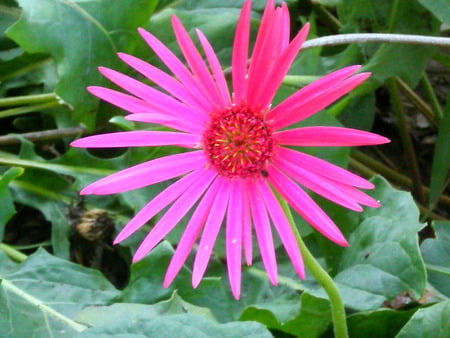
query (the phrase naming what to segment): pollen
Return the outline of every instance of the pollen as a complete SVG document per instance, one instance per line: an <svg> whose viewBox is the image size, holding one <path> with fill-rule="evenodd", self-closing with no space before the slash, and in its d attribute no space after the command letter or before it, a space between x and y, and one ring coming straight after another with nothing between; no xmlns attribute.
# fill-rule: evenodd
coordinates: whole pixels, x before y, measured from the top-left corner
<svg viewBox="0 0 450 338"><path fill-rule="evenodd" d="M223 111L211 114L211 121L203 136L203 143L204 149L209 159L210 164L222 175L228 177L246 177L260 175L264 172L267 164L273 154L274 142L270 125L264 119L264 111L254 110L245 103L242 103L238 105L234 105Z"/></svg>

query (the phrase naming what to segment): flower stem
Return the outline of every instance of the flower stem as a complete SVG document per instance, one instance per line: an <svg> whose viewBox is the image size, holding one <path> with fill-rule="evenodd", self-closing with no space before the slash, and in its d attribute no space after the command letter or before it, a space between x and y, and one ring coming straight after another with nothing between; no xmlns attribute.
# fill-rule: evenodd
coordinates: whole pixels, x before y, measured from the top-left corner
<svg viewBox="0 0 450 338"><path fill-rule="evenodd" d="M305 265L308 270L324 289L328 296L330 301L332 318L334 334L335 338L348 338L348 333L345 310L343 302L338 289L333 280L317 261L305 245L301 237L295 224L289 207L285 200L276 193L278 199L282 208L285 213L288 220L293 231L302 254L303 260Z"/></svg>
<svg viewBox="0 0 450 338"><path fill-rule="evenodd" d="M12 247L6 244L2 243L0 243L0 250L7 254L11 259L19 263L23 262L27 257L27 255L26 255Z"/></svg>
<svg viewBox="0 0 450 338"><path fill-rule="evenodd" d="M44 94L30 95L2 98L0 100L0 107L16 106L23 105L40 104L38 103L52 102L57 101L57 97L56 94L52 93L48 93Z"/></svg>

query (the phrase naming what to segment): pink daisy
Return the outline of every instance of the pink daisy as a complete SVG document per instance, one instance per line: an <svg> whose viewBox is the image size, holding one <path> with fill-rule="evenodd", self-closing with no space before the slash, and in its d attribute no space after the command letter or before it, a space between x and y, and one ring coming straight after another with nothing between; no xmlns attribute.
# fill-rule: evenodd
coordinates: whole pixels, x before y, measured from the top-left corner
<svg viewBox="0 0 450 338"><path fill-rule="evenodd" d="M131 219L115 239L115 244L123 241L164 209L168 208L137 249L133 261L139 261L158 244L192 208L192 214L169 265L164 281L165 288L173 281L199 237L199 242L193 265L192 284L196 288L203 277L221 226L225 226L226 257L230 286L235 299L240 297L242 252L248 265L252 265L252 237L254 232L268 277L273 284L277 284L277 266L271 226L276 230L297 274L304 279L304 268L301 255L292 230L274 194L274 189L306 220L323 235L342 246L348 245L342 233L327 215L300 186L304 187L348 209L362 211L362 206L378 207L379 203L357 189L370 189L374 186L365 179L325 161L285 146L355 146L387 143L388 139L368 132L338 127L310 127L283 129L316 113L349 92L369 77L369 73L356 73L361 66L350 66L334 72L306 86L273 108L270 103L308 33L308 24L290 41L289 13L285 3L276 8L273 0L268 0L249 63L249 44L251 1L245 1L237 25L232 56L232 95L229 90L222 68L212 47L201 31L196 31L206 62L177 17L172 17L173 30L187 66L154 36L141 28L138 32L170 71L171 75L133 56L119 53L120 59L161 88L156 89L111 69L100 67L99 72L129 94L102 87L88 87L92 94L131 113L125 117L129 120L162 125L174 131L138 131L120 132L86 137L73 142L73 146L90 148L175 145L192 150L148 161L123 170L90 184L80 193L102 195L124 192L172 179L179 178L155 197Z"/></svg>

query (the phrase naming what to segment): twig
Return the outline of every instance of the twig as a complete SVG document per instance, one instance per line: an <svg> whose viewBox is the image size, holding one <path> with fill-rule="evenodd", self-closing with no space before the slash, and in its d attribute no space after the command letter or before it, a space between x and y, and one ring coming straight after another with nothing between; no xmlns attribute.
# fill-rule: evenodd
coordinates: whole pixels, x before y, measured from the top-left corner
<svg viewBox="0 0 450 338"><path fill-rule="evenodd" d="M84 132L86 129L79 127L73 127L69 128L59 129L50 130L35 132L24 133L15 135L8 135L0 136L0 146L16 144L20 143L20 139L18 136L24 138L33 142L40 141L44 141L63 138L63 137L74 136L78 135Z"/></svg>

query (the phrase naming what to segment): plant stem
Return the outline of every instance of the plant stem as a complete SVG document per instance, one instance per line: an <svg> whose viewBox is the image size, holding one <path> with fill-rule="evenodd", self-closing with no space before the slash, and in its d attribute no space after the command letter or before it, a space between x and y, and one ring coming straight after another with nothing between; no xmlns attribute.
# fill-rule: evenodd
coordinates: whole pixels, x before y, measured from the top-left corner
<svg viewBox="0 0 450 338"><path fill-rule="evenodd" d="M2 243L0 243L0 250L4 252L13 260L19 263L23 262L27 257L27 255L26 255L14 248L6 244Z"/></svg>
<svg viewBox="0 0 450 338"><path fill-rule="evenodd" d="M40 104L32 105L28 106L24 106L16 108L8 109L0 111L0 118L4 118L7 117L20 115L36 111L47 108L55 107L61 105L56 101L47 101L47 102Z"/></svg>
<svg viewBox="0 0 450 338"><path fill-rule="evenodd" d="M392 78L387 81L387 85L389 89L392 107L392 108L397 120L397 125L405 154L405 159L407 162L413 182L413 192L418 201L423 204L425 203L425 198L422 189L421 178L417 160L412 142L408 131L406 115L401 102L397 84L398 84L397 78Z"/></svg>
<svg viewBox="0 0 450 338"><path fill-rule="evenodd" d="M64 138L62 137L74 136L84 133L85 129L81 127L72 127L68 128L49 130L36 132L32 132L20 134L0 136L0 146L7 145L17 144L22 141L16 136L20 136L28 140L33 142L50 140Z"/></svg>
<svg viewBox="0 0 450 338"><path fill-rule="evenodd" d="M437 116L426 102L411 89L404 81L397 77L397 81L402 92L415 106L419 110L436 129L438 129L438 123L436 117Z"/></svg>
<svg viewBox="0 0 450 338"><path fill-rule="evenodd" d="M421 78L421 83L425 93L429 100L433 111L438 120L442 119L443 115L443 112L432 85L430 82L428 77L426 73L424 73L422 79Z"/></svg>
<svg viewBox="0 0 450 338"><path fill-rule="evenodd" d="M412 189L413 183L411 179L386 166L378 161L367 155L357 150L353 150L350 161L351 166L359 171L359 169L363 162L366 169L362 168L361 174L362 174L369 178L373 176L378 173L387 179L399 185ZM446 206L450 207L450 198L444 194L439 197L439 202ZM426 186L422 186L423 191L427 195L429 195L430 191Z"/></svg>
<svg viewBox="0 0 450 338"><path fill-rule="evenodd" d="M305 245L294 222L289 206L283 198L275 192L277 197L294 233L302 255L305 266L308 270L324 289L328 296L330 301L332 318L334 334L335 338L348 338L348 333L345 310L343 302L338 289L333 280L317 261Z"/></svg>
<svg viewBox="0 0 450 338"><path fill-rule="evenodd" d="M353 34L345 34L326 36L313 39L307 41L302 45L302 49L306 49L325 46L358 43L391 43L412 44L431 45L449 47L450 45L450 38L418 35L400 34L378 33L355 33Z"/></svg>
<svg viewBox="0 0 450 338"><path fill-rule="evenodd" d="M0 107L6 107L24 105L28 105L41 103L51 101L57 101L57 97L56 94L52 93L47 93L45 94L31 95L2 98L0 100Z"/></svg>

